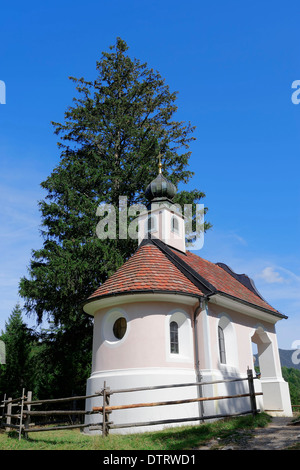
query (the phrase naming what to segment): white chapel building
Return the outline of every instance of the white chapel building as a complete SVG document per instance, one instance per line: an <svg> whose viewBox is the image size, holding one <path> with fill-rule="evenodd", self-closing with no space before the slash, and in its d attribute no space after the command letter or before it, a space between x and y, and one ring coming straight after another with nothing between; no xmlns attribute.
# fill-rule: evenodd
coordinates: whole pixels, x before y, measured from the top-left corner
<svg viewBox="0 0 300 470"><path fill-rule="evenodd" d="M264 300L248 276L235 273L224 263L212 263L186 250L184 218L173 210L172 201L177 189L160 172L144 193L149 201L149 211L139 216L139 237L137 249L125 263L84 302L83 310L94 318L92 372L87 382L87 395L92 395L100 391L105 384L113 390L161 385L216 381L226 379L247 377L247 369L254 369L252 343L256 343L261 377L255 380L255 391L264 393L256 398L259 410L278 416L292 416L288 385L282 376L275 326L278 321L287 318ZM243 398L113 411L109 418L114 424L143 423L151 421L194 418L200 417L238 413L249 410L249 398ZM148 391L125 392L111 395L110 405L120 405L177 400L201 397L220 396L248 393L247 380L199 386L166 388ZM164 425L123 428L115 432L138 432L161 429ZM101 398L97 397L86 400L86 408L89 412L93 407L102 405ZM99 417L92 415L86 417L86 422L99 422Z"/></svg>

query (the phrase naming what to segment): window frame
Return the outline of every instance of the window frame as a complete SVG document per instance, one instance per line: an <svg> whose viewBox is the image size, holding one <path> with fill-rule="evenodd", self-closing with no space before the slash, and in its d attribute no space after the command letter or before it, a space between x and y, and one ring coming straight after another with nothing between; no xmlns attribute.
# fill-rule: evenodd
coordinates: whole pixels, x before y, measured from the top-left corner
<svg viewBox="0 0 300 470"><path fill-rule="evenodd" d="M113 333L115 337L117 340L121 340L125 335L127 330L127 321L125 317L123 316L119 316L115 321L113 325Z"/></svg>
<svg viewBox="0 0 300 470"><path fill-rule="evenodd" d="M169 325L170 345L170 354L179 354L179 328L178 323L174 320L172 320Z"/></svg>
<svg viewBox="0 0 300 470"><path fill-rule="evenodd" d="M223 312L218 315L218 321L216 327L216 348L217 346L216 352L219 362L220 367L223 372L227 371L228 372L239 371L239 352L236 331L235 322L227 312ZM225 348L225 358L226 362L224 362L224 356L221 357L220 349L219 334L219 326L222 330L224 335L224 342L222 349Z"/></svg>
<svg viewBox="0 0 300 470"><path fill-rule="evenodd" d="M220 363L223 364L227 364L226 357L226 348L225 339L224 330L219 324L218 327L218 337L219 353Z"/></svg>
<svg viewBox="0 0 300 470"><path fill-rule="evenodd" d="M167 362L179 363L184 363L192 365L194 362L193 333L192 328L192 322L190 314L184 309L180 308L174 308L168 312L165 318L165 357ZM178 333L179 353L171 353L170 342L170 325L173 321L177 323L178 327Z"/></svg>
<svg viewBox="0 0 300 470"><path fill-rule="evenodd" d="M151 214L150 216L149 214L146 220L146 233L150 233L157 232L157 218L155 215ZM151 222L152 221L154 222Z"/></svg>
<svg viewBox="0 0 300 470"><path fill-rule="evenodd" d="M116 308L109 309L105 314L101 322L101 335L105 344L109 347L117 347L124 343L127 339L129 334L130 328L130 318L125 310L118 307ZM124 334L120 340L115 335L113 330L115 324L119 318L124 318L126 322L126 330Z"/></svg>
<svg viewBox="0 0 300 470"><path fill-rule="evenodd" d="M178 218L174 215L172 215L171 220L171 231L174 233L179 234L179 222Z"/></svg>

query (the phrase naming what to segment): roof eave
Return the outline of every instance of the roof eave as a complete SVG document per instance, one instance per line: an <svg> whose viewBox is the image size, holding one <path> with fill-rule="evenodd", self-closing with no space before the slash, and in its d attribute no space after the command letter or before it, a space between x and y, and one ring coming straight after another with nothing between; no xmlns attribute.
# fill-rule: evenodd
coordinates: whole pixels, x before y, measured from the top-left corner
<svg viewBox="0 0 300 470"><path fill-rule="evenodd" d="M221 291L217 291L217 292L206 297L209 301L220 306L225 307L256 318L273 323L275 323L279 320L289 318L277 311L274 311L246 301L230 295Z"/></svg>
<svg viewBox="0 0 300 470"><path fill-rule="evenodd" d="M140 302L159 301L174 302L174 295L176 295L176 302L187 305L194 305L199 299L204 297L200 294L188 293L175 291L157 290L141 290L139 291L132 291L111 293L103 295L91 297L81 303L81 307L86 314L93 316L100 309L111 307L115 307L122 304Z"/></svg>

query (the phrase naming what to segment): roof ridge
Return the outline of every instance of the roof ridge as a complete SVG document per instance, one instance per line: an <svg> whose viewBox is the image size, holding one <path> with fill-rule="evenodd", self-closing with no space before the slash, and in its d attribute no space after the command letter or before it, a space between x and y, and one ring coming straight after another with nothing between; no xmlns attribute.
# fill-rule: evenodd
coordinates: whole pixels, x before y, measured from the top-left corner
<svg viewBox="0 0 300 470"><path fill-rule="evenodd" d="M201 289L206 295L213 294L217 292L216 288L208 281L198 273L189 265L185 262L172 250L165 243L160 240L153 237L150 242L159 248L175 266L197 287Z"/></svg>

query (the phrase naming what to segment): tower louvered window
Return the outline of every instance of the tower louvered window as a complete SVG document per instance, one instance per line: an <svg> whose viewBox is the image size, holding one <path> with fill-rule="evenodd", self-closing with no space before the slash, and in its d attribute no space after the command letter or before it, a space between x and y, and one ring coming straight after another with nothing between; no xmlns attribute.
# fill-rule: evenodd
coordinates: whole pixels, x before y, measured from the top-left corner
<svg viewBox="0 0 300 470"><path fill-rule="evenodd" d="M179 224L178 220L174 215L171 220L171 228L172 232L179 233Z"/></svg>

